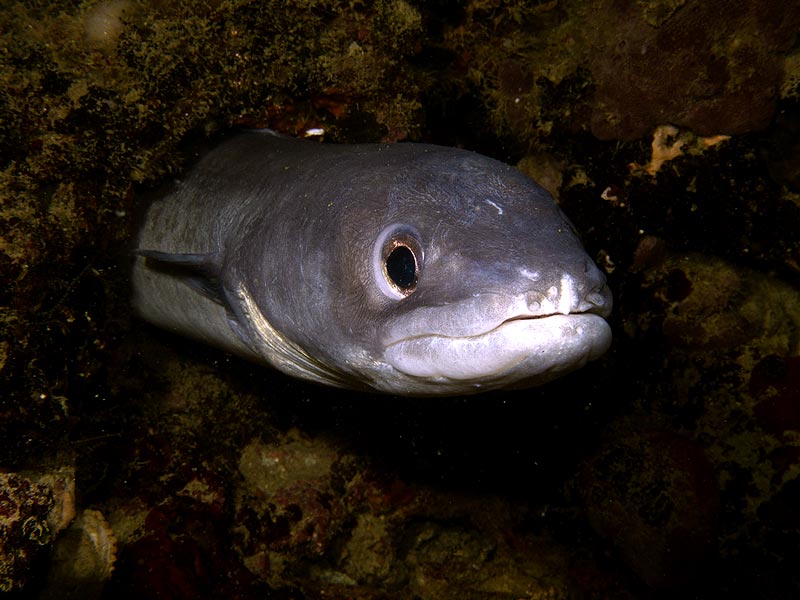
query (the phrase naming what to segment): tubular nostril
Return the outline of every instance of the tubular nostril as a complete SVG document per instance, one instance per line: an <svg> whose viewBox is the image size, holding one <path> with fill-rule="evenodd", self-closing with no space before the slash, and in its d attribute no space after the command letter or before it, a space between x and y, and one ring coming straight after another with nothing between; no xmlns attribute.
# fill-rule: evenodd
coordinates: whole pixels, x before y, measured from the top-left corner
<svg viewBox="0 0 800 600"><path fill-rule="evenodd" d="M613 300L609 288L604 285L601 289L590 292L584 298L582 302L582 311L595 313L601 316L606 317L610 314L613 306Z"/></svg>
<svg viewBox="0 0 800 600"><path fill-rule="evenodd" d="M589 303L599 308L604 307L607 301L606 296L599 292L592 292L585 297L585 300Z"/></svg>

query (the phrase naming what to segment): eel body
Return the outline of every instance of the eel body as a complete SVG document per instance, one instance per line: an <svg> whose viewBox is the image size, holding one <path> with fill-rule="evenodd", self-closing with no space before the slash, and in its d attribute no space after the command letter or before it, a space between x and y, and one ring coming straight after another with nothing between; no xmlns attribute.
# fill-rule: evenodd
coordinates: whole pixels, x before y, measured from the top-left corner
<svg viewBox="0 0 800 600"><path fill-rule="evenodd" d="M577 368L605 353L612 336L606 320L613 302L604 276L585 252L574 229L547 192L513 167L472 152L423 144L367 145L333 145L287 138L265 130L237 133L209 152L148 211L138 241L133 276L134 303L139 315L152 323L274 367L293 376L335 386L404 395L451 395L538 385Z"/></svg>

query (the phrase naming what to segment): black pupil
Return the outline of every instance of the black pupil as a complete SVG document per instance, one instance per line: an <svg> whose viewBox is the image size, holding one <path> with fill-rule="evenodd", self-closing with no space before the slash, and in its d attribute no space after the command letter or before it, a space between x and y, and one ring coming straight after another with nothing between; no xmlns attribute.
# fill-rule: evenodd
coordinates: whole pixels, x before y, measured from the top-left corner
<svg viewBox="0 0 800 600"><path fill-rule="evenodd" d="M389 255L386 259L386 272L393 282L400 288L405 290L413 286L416 281L416 261L413 253L407 246L397 246Z"/></svg>

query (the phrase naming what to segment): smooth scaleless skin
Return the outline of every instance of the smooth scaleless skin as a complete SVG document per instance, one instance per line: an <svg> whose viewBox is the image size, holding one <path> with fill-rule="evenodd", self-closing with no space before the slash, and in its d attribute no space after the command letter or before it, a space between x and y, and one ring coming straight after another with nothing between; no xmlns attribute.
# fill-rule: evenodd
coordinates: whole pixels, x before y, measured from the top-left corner
<svg viewBox="0 0 800 600"><path fill-rule="evenodd" d="M293 376L335 386L404 395L428 396L466 394L499 388L520 388L541 384L598 358L610 346L611 332L606 320L613 302L605 278L584 251L573 228L547 192L513 167L468 151L421 144L369 145L331 145L288 138L266 131L238 132L213 150L148 211L140 236L133 274L134 304L140 315L155 324L277 368Z"/></svg>

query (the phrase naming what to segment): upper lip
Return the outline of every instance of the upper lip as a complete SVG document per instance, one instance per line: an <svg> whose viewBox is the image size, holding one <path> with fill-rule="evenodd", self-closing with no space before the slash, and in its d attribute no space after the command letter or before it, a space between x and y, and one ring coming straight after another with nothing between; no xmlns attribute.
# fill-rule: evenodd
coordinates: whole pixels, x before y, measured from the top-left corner
<svg viewBox="0 0 800 600"><path fill-rule="evenodd" d="M533 291L518 295L510 299L500 294L490 293L480 294L466 300L450 304L418 308L388 321L383 331L383 343L384 347L409 339L427 336L437 336L459 338L476 337L493 331L510 321L544 318L555 315L592 313L606 318L611 310L610 298L605 288L594 290L581 298L563 287L552 293L552 288L545 293ZM569 292L569 303L560 299L564 292Z"/></svg>

